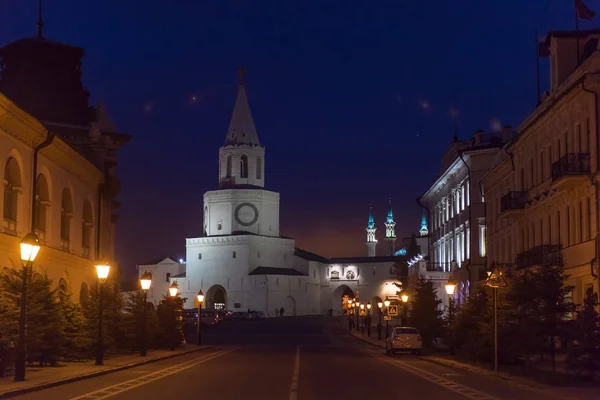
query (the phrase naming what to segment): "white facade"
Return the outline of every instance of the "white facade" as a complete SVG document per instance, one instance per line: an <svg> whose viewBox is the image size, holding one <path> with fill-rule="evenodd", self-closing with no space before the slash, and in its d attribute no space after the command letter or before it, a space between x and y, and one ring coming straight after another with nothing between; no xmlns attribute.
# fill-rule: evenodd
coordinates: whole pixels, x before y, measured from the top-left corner
<svg viewBox="0 0 600 400"><path fill-rule="evenodd" d="M342 314L345 300L356 297L375 306L386 297L396 298L401 285L395 275L397 262L405 261L403 257L375 257L374 246L369 246L369 257L338 259L327 259L296 248L294 239L279 236L279 193L264 189L265 173L264 166L265 152L259 141L250 111L244 86L241 84L224 146L220 148L219 167L219 189L204 194L204 236L186 239L186 262L165 259L153 265L138 265L140 277L145 271L153 272L153 281L148 300L157 304L167 292L170 282L177 282L186 308L198 307L196 296L201 289L205 296L205 307L244 311L248 310L263 311L272 317L276 310L284 309L284 316L328 314ZM376 245L374 221L370 215L367 241Z"/></svg>

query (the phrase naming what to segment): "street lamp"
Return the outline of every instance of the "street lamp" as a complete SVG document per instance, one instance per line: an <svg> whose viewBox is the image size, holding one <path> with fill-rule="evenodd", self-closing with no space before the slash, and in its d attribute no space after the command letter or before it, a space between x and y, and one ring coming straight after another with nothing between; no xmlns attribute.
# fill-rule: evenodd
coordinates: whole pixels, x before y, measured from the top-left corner
<svg viewBox="0 0 600 400"><path fill-rule="evenodd" d="M507 283L503 276L502 270L501 272L495 264L494 264L491 271L487 272L488 277L485 282L485 286L491 287L493 290L493 308L494 330L494 372L498 372L498 347L497 314L497 288L506 287Z"/></svg>
<svg viewBox="0 0 600 400"><path fill-rule="evenodd" d="M453 317L454 305L453 296L455 291L456 285L450 278L445 285L445 289L447 294L449 298L448 319L449 326L450 332L450 346L451 354L454 354L454 350L453 331L452 327L453 321Z"/></svg>
<svg viewBox="0 0 600 400"><path fill-rule="evenodd" d="M351 313L352 309L352 301L350 298L347 303L347 314L349 330L350 332L352 329L352 317Z"/></svg>
<svg viewBox="0 0 600 400"><path fill-rule="evenodd" d="M386 336L385 334L386 339L386 341L389 335L389 314L388 316L389 307L391 303L389 299L389 298L386 297L384 304L386 308Z"/></svg>
<svg viewBox="0 0 600 400"><path fill-rule="evenodd" d="M203 290L200 290L197 295L198 305L198 310L197 331L197 346L201 346L202 344L201 329L201 315L202 305L204 301L204 295L202 291Z"/></svg>
<svg viewBox="0 0 600 400"><path fill-rule="evenodd" d="M409 299L409 298L408 294L403 294L401 297L401 299L403 303L403 311L402 324L406 326L407 322L407 309L408 305L407 303Z"/></svg>
<svg viewBox="0 0 600 400"><path fill-rule="evenodd" d="M170 286L168 290L169 290L169 295L172 297L176 297L178 293L179 289L177 282L173 282Z"/></svg>
<svg viewBox="0 0 600 400"><path fill-rule="evenodd" d="M144 308L143 309L142 337L142 344L140 350L140 356L145 357L147 354L147 336L146 332L147 328L147 294L151 286L152 280L152 274L146 271L140 278L140 285L142 290L144 294L143 303Z"/></svg>
<svg viewBox="0 0 600 400"><path fill-rule="evenodd" d="M109 275L110 269L110 265L107 263L102 263L95 266L98 279L98 328L97 333L96 354L96 358L95 365L99 366L103 365L104 354L103 331L103 291L104 283Z"/></svg>
<svg viewBox="0 0 600 400"><path fill-rule="evenodd" d="M371 315L370 311L372 306L370 302L366 305L367 311L367 316L366 320L367 330L367 336L370 337L371 323Z"/></svg>
<svg viewBox="0 0 600 400"><path fill-rule="evenodd" d="M379 322L377 327L378 333L378 340L381 340L382 322L382 310L383 304L382 302L378 302L379 316Z"/></svg>
<svg viewBox="0 0 600 400"><path fill-rule="evenodd" d="M24 381L26 368L26 345L25 341L26 335L27 315L26 311L27 307L27 281L30 274L30 269L40 249L39 239L35 233L31 232L24 237L20 243L20 253L22 264L22 282L20 304L20 318L19 331L18 346L15 369L15 381Z"/></svg>

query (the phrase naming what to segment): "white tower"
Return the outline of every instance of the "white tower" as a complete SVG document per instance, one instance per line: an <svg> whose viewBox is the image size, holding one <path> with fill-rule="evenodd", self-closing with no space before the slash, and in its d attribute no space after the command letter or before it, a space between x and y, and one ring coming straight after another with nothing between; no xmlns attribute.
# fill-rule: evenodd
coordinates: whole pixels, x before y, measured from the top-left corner
<svg viewBox="0 0 600 400"><path fill-rule="evenodd" d="M390 196L389 203L389 209L386 220L385 224L386 230L386 256L393 256L395 252L395 244L396 240L395 227L396 223L394 221L393 212L392 207L391 198Z"/></svg>
<svg viewBox="0 0 600 400"><path fill-rule="evenodd" d="M377 246L376 231L375 224L372 212L372 205L370 207L368 222L366 230L367 232L367 237L368 257L376 257L376 244Z"/></svg>

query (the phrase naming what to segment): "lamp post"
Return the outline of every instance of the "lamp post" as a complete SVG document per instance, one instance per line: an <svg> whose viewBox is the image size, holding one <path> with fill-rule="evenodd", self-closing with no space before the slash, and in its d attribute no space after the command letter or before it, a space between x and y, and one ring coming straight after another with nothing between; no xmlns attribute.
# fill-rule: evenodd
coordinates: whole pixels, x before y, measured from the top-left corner
<svg viewBox="0 0 600 400"><path fill-rule="evenodd" d="M170 297L176 297L178 293L179 289L177 282L173 282L170 286L168 290L169 290L169 293Z"/></svg>
<svg viewBox="0 0 600 400"><path fill-rule="evenodd" d="M493 289L493 308L494 330L494 372L497 373L498 369L498 342L497 319L497 288L502 287L506 287L507 283L503 276L503 272L498 269L498 267L494 264L491 271L487 272L488 277L485 282L485 285Z"/></svg>
<svg viewBox="0 0 600 400"><path fill-rule="evenodd" d="M358 299L356 299L353 304L355 316L355 328L358 333L359 330L359 308L360 302L359 304Z"/></svg>
<svg viewBox="0 0 600 400"><path fill-rule="evenodd" d="M98 279L98 326L97 333L96 352L96 356L95 365L102 366L104 358L103 326L103 291L104 283L109 275L110 269L110 265L107 263L102 263L95 266Z"/></svg>
<svg viewBox="0 0 600 400"><path fill-rule="evenodd" d="M388 316L388 309L391 302L390 301L386 296L386 298L384 302L384 304L386 308L386 316ZM385 337L387 341L387 339L389 335L389 319L386 319L386 333Z"/></svg>
<svg viewBox="0 0 600 400"><path fill-rule="evenodd" d="M453 331L452 327L453 321L453 317L454 305L453 296L456 286L456 285L450 278L445 285L446 292L449 297L449 313L448 318L450 334L450 346L451 354L454 354L454 348Z"/></svg>
<svg viewBox="0 0 600 400"><path fill-rule="evenodd" d="M371 325L371 311L370 311L372 306L370 302L366 305L367 309L367 336L370 337Z"/></svg>
<svg viewBox="0 0 600 400"><path fill-rule="evenodd" d="M407 324L407 308L408 304L407 303L409 299L409 297L407 294L403 294L401 297L401 298L403 305L403 310L402 323L405 327Z"/></svg>
<svg viewBox="0 0 600 400"><path fill-rule="evenodd" d="M197 332L197 346L201 346L202 344L201 329L201 312L204 299L204 295L202 291L203 290L200 290L197 295L198 305L198 311Z"/></svg>
<svg viewBox="0 0 600 400"><path fill-rule="evenodd" d="M382 302L378 302L379 320L377 327L378 335L378 340L381 340L382 338L382 310L383 304Z"/></svg>
<svg viewBox="0 0 600 400"><path fill-rule="evenodd" d="M147 326L147 294L150 288L152 281L152 274L146 271L140 279L140 284L144 294L143 305L144 305L143 312L142 335L142 341L140 351L140 356L147 356L147 332L146 334Z"/></svg>
<svg viewBox="0 0 600 400"><path fill-rule="evenodd" d="M360 328L361 334L361 335L364 334L365 318L363 315L361 326ZM360 313L364 312L365 308L365 304L360 304L360 311L359 315L360 315ZM359 316L359 321L360 321L360 317Z"/></svg>
<svg viewBox="0 0 600 400"><path fill-rule="evenodd" d="M347 314L349 330L350 332L352 329L352 317L351 313L352 309L352 301L350 298L347 303Z"/></svg>
<svg viewBox="0 0 600 400"><path fill-rule="evenodd" d="M22 282L20 304L20 316L19 333L14 381L24 381L26 368L26 345L25 341L26 337L27 313L26 311L27 305L27 282L32 265L40 249L39 239L35 233L31 232L24 237L20 243L20 255L22 263Z"/></svg>

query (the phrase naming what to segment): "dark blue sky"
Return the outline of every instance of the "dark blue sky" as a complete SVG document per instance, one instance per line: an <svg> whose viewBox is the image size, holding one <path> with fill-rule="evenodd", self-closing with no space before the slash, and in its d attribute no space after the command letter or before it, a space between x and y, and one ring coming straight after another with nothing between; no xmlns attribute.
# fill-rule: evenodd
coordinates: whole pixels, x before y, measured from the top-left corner
<svg viewBox="0 0 600 400"><path fill-rule="evenodd" d="M259 137L266 150L266 187L281 193L281 234L296 238L298 247L330 256L366 255L365 232L369 202L373 204L381 244L388 196L393 197L398 233L404 235L418 228L420 211L415 201L439 171L440 158L452 138L450 111L455 97L459 113L459 136L465 138L479 128L490 130L494 122L516 126L535 106L535 30L574 29L572 0L525 1L437 0L353 1L301 0L223 0L201 1L185 0L105 1L45 0L45 37L85 48L84 80L95 101L102 98L119 130L135 137L120 154L119 172L123 185L117 241L118 258L125 269L163 255L185 256L185 238L202 234L202 198L204 191L217 188L217 153L224 140L236 94L236 69L243 64L247 67L246 86ZM4 0L0 9L0 44L22 37L35 35L36 0ZM600 0L587 0L588 7L600 12ZM542 88L547 88L547 66L543 66ZM593 22L579 24L583 28L598 26Z"/></svg>

